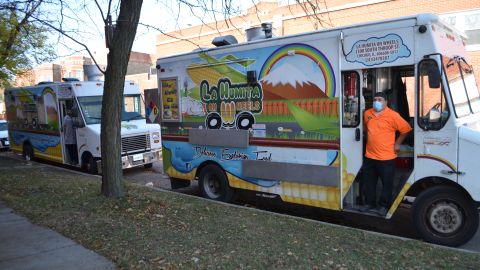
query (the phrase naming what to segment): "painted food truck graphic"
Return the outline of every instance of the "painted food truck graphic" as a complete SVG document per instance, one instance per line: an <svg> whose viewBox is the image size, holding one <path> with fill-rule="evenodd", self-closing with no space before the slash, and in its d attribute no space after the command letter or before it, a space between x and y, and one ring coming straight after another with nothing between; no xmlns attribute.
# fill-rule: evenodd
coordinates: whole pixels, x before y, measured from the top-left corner
<svg viewBox="0 0 480 270"><path fill-rule="evenodd" d="M478 226L478 205L480 194L476 168L471 161L480 141L479 94L472 70L465 58L464 38L432 15L424 14L415 16L290 36L248 42L158 59L157 63L160 101L152 101L160 108L164 170L170 177L173 188L188 185L191 180L198 180L202 195L213 200L229 201L237 189L249 190L270 197L277 197L286 202L389 218L395 213L400 203L413 200L411 213L416 227L424 240L447 245L461 245L472 237ZM392 180L392 199L385 214L360 211L365 200L362 170L365 143L363 115L372 105L373 95L378 92L387 94L389 107L409 123L413 130L403 143L395 161L395 176Z"/></svg>
<svg viewBox="0 0 480 270"><path fill-rule="evenodd" d="M26 87L7 89L5 95L9 133L12 150L23 154L26 159L38 158L79 167L84 169L91 173L98 173L100 168L98 165L101 160L100 133L103 82L97 81L68 81L47 83ZM154 161L159 160L161 147L160 138L160 131L157 124L146 124L143 116L142 101L139 87L133 82L125 83L122 111L121 147L123 169L138 166L150 167ZM67 137L64 122L68 111L72 112L69 118L73 121L74 131L69 135L74 137L72 142L66 143ZM72 144L74 148L71 153L66 149Z"/></svg>

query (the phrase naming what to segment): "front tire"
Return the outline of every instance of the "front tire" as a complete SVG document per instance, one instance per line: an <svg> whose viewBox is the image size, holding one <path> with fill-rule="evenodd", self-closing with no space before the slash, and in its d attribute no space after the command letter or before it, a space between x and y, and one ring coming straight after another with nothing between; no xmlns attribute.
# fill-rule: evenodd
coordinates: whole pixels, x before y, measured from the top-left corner
<svg viewBox="0 0 480 270"><path fill-rule="evenodd" d="M227 202L231 202L234 194L234 190L229 186L227 178L224 171L218 166L213 164L209 164L202 169L199 175L199 185L202 196L209 199L218 201Z"/></svg>
<svg viewBox="0 0 480 270"><path fill-rule="evenodd" d="M84 162L84 166L83 166L87 172L91 174L96 175L98 174L98 170L97 163L94 157L90 154L88 154L85 159Z"/></svg>
<svg viewBox="0 0 480 270"><path fill-rule="evenodd" d="M456 189L448 186L438 186L429 189L423 192L415 199L412 209L412 214L413 222L419 234L425 241L437 244L456 247L464 244L472 238L478 229L479 219L479 214L473 201Z"/></svg>

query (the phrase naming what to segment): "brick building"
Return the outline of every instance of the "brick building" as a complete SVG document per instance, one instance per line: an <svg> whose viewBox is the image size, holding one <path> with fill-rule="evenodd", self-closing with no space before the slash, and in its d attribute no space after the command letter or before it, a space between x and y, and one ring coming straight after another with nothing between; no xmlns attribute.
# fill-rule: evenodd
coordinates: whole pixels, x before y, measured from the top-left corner
<svg viewBox="0 0 480 270"><path fill-rule="evenodd" d="M244 30L254 26L258 26L263 22L272 22L275 36L287 35L316 30L396 17L411 15L421 13L435 13L443 19L466 33L469 37L467 48L469 59L476 71L476 77L480 79L480 5L479 1L453 0L424 0L420 1L404 0L338 0L310 1L320 5L314 10L310 7L306 7L299 4L281 4L285 2L291 3L295 1L267 1L263 0L246 10L244 15L231 18L228 22L222 21L205 25L199 25L162 35L158 35L156 41L156 56L159 57L191 51L199 47L212 47L211 42L214 37L221 35L234 35L240 43L245 40Z"/></svg>
<svg viewBox="0 0 480 270"><path fill-rule="evenodd" d="M60 64L62 68L62 78L66 77L71 78L76 78L80 80L86 80L86 76L84 70L83 65L88 65L93 64L93 62L91 58L79 55L73 55L75 56L71 56L63 58L60 62Z"/></svg>
<svg viewBox="0 0 480 270"><path fill-rule="evenodd" d="M60 81L62 76L62 68L60 65L56 64L52 64L48 63L49 64L43 64L39 66L36 67L33 71L34 72L26 72L23 77L21 76L16 76L19 77L16 82L23 83L23 85L30 85L27 83L31 83L32 79L32 73L34 78L34 82L36 83L44 81Z"/></svg>

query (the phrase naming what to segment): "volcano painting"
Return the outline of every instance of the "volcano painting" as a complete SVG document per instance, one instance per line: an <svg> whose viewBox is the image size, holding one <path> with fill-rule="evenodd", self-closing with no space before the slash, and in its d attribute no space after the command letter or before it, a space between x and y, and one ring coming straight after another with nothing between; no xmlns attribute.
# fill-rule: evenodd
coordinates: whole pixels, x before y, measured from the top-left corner
<svg viewBox="0 0 480 270"><path fill-rule="evenodd" d="M317 72L312 72L309 69L309 65L301 65L304 70L300 70L297 65L293 65L289 63L284 63L273 69L264 77L260 80L264 94L264 100L298 99L319 98L327 98L325 92L317 85L319 84L313 81L318 81L318 76L323 76Z"/></svg>

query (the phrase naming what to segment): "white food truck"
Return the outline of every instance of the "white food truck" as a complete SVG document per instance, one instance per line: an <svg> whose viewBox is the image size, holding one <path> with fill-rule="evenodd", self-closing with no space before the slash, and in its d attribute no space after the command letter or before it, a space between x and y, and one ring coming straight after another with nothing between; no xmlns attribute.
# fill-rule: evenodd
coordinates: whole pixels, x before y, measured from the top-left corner
<svg viewBox="0 0 480 270"><path fill-rule="evenodd" d="M100 134L101 112L104 82L99 81L69 81L65 82L43 83L38 85L5 90L5 96L8 126L11 148L14 152L22 153L26 159L39 158L83 168L91 173L99 173L101 155ZM124 169L139 166L151 167L153 162L159 159L161 150L160 127L156 124L146 124L144 116L143 103L139 87L133 82L125 81L122 110L121 137L122 164ZM68 110L72 111L72 118L75 129L76 143L75 147L77 156L70 156L66 149L63 123Z"/></svg>
<svg viewBox="0 0 480 270"><path fill-rule="evenodd" d="M271 30L266 23L258 31L266 36L238 44L232 36L218 37L213 42L220 47L157 59L159 102L162 139L164 169L171 179L173 188L188 185L191 180L198 180L202 195L213 200L230 201L237 189L250 190L264 197L276 197L287 202L367 215L375 214L361 211L364 193L361 171L365 148L364 111L371 107L374 93L383 92L388 96L388 105L410 124L413 130L403 143L395 163L395 175L392 192L393 200L385 215L376 214L380 218L391 218L401 202L413 201L411 211L414 224L423 240L456 247L470 240L477 230L479 221L480 183L480 94L465 49L465 36L429 13L413 16L366 23L288 36L266 38Z"/></svg>

